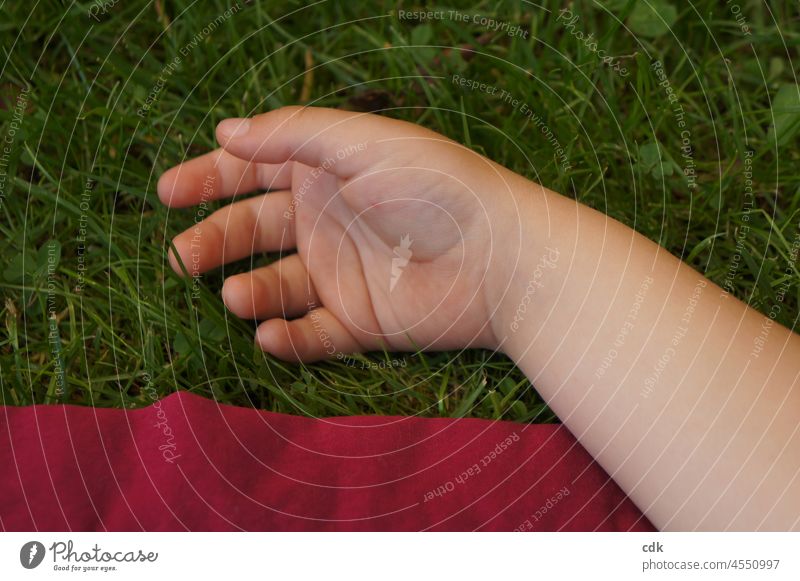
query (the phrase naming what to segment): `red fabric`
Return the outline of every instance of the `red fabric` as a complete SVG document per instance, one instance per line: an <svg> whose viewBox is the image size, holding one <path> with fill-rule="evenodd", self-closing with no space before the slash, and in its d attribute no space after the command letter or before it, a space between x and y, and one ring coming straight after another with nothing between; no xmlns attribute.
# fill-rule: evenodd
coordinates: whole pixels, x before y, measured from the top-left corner
<svg viewBox="0 0 800 581"><path fill-rule="evenodd" d="M563 426L521 424L470 419L457 420L385 417L357 417L312 419L227 406L188 393L176 393L147 408L131 411L62 406L0 407L0 527L4 530L388 530L620 530L653 531L653 527Z"/></svg>

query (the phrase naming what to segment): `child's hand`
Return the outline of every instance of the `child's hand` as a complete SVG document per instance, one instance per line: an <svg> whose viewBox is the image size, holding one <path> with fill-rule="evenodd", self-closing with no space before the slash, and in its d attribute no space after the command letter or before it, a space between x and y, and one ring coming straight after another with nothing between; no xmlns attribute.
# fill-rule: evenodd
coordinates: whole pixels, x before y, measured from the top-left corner
<svg viewBox="0 0 800 581"><path fill-rule="evenodd" d="M509 279L507 269L515 254L497 242L519 230L512 190L522 178L451 140L415 125L378 116L317 108L288 107L248 119L228 119L218 125L217 136L222 148L168 170L157 185L161 201L175 208L261 189L272 192L232 203L178 236L174 242L188 271L193 275L263 251L298 251L268 266L227 278L222 291L224 303L237 316L262 320L255 339L263 349L283 359L310 361L342 353L376 350L446 349L473 346L496 348L499 341L489 321ZM169 256L174 270L182 272L174 256Z"/></svg>

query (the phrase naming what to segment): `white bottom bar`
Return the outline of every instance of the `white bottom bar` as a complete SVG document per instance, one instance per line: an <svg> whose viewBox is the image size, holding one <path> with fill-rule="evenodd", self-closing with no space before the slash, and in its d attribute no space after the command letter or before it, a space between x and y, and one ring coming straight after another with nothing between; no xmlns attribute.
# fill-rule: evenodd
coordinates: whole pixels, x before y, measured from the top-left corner
<svg viewBox="0 0 800 581"><path fill-rule="evenodd" d="M568 579L612 578L617 579L800 579L800 533L463 533L416 534L410 533L8 533L0 534L0 579L68 578L73 579L163 579L194 574L203 579L221 574L232 580L255 578L266 579L384 580L449 579L465 580Z"/></svg>

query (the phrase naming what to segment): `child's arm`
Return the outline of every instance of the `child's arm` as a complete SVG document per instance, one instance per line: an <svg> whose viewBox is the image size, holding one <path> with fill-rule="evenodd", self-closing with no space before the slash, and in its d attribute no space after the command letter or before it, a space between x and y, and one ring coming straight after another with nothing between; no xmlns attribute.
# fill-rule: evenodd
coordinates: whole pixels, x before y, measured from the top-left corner
<svg viewBox="0 0 800 581"><path fill-rule="evenodd" d="M508 338L502 349L514 359L570 430L660 529L686 530L697 529L787 530L800 528L800 338L722 290L657 245L617 221L533 184L521 195L529 225L522 237L523 248L553 247L559 251L558 265L548 271L520 325L514 325L520 291L508 295L499 323ZM533 250L512 276L517 289L526 285L541 251Z"/></svg>
<svg viewBox="0 0 800 581"><path fill-rule="evenodd" d="M501 349L517 362L561 419L658 527L664 529L800 529L800 338L724 292L661 248L612 219L535 184L431 131L381 117L320 109L286 108L247 120L226 120L217 130L223 148L169 170L159 183L159 196L172 206L187 206L260 188L278 191L230 205L176 238L175 244L186 267L201 272L260 251L296 248L298 252L268 267L227 279L222 293L227 306L239 316L262 319L256 338L263 349L285 359L309 361L338 353L376 349L448 349L476 346Z"/></svg>

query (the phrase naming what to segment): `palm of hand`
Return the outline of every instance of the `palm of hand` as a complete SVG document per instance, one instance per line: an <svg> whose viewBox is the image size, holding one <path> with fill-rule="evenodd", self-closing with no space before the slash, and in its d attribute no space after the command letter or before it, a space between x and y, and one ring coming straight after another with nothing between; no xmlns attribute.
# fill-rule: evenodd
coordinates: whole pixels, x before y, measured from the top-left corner
<svg viewBox="0 0 800 581"><path fill-rule="evenodd" d="M458 180L442 172L422 169L425 160L407 159L398 167L370 167L347 179L296 164L292 179L298 253L305 264L320 301L366 349L386 348L397 350L463 347L470 343L486 344L486 307L481 291L488 256L486 238L480 234L487 227L478 202Z"/></svg>

